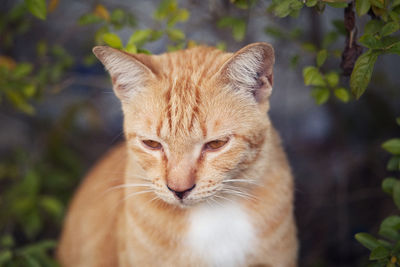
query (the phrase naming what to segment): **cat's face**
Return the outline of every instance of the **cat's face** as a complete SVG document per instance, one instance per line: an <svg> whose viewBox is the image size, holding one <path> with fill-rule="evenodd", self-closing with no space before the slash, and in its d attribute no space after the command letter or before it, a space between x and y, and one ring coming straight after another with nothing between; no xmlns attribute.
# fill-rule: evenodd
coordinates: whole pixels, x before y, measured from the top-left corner
<svg viewBox="0 0 400 267"><path fill-rule="evenodd" d="M171 204L186 206L205 201L228 198L232 195L245 197L245 193L236 185L242 183L244 187L256 181L244 174L247 168L256 160L261 148L268 140L269 120L265 113L268 108L268 100L271 89L273 56L272 48L265 44L253 44L233 55L202 47L159 56L131 56L109 48L100 48L95 53L107 67L113 79L114 89L121 100L124 114L124 129L130 155L140 165L147 180L151 182L153 190L157 197Z"/></svg>

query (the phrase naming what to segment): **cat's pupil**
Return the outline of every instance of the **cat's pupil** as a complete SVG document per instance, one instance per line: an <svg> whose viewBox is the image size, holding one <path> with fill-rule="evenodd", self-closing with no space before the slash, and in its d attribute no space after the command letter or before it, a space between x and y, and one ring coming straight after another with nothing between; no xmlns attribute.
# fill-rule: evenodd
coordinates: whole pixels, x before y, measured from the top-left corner
<svg viewBox="0 0 400 267"><path fill-rule="evenodd" d="M142 142L148 147L154 149L161 149L162 147L162 146L159 142L152 140L143 140Z"/></svg>

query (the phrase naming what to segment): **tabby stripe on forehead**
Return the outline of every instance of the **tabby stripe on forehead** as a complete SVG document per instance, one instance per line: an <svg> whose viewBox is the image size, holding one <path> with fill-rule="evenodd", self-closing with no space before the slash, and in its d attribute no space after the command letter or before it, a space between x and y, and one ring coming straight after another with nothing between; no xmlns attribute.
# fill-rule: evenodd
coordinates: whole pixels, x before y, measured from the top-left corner
<svg viewBox="0 0 400 267"><path fill-rule="evenodd" d="M195 86L195 106L194 106L192 111L193 111L191 116L189 128L189 131L191 131L193 127L195 117L199 118L199 112L200 98L200 94L198 86Z"/></svg>
<svg viewBox="0 0 400 267"><path fill-rule="evenodd" d="M172 125L171 110L172 106L171 101L171 92L172 88L169 88L165 94L165 101L167 102L166 111L165 111L167 118L170 131L171 129L172 131Z"/></svg>

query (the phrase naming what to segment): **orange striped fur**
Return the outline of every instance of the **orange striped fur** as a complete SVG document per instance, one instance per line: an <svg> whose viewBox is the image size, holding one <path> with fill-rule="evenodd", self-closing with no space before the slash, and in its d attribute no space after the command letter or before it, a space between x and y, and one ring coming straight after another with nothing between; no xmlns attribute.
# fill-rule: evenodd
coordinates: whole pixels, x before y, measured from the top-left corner
<svg viewBox="0 0 400 267"><path fill-rule="evenodd" d="M297 267L297 242L293 211L293 182L290 169L278 135L271 124L267 114L273 79L272 71L274 60L273 47L264 43L257 43L245 47L234 54L226 53L211 47L200 47L159 55L133 55L107 47L95 47L94 52L107 68L112 78L115 93L120 98L124 115L124 129L126 141L114 148L96 165L86 178L72 201L65 223L57 255L63 266L259 266ZM220 140L215 150L210 142ZM155 148L145 145L149 139Z"/></svg>

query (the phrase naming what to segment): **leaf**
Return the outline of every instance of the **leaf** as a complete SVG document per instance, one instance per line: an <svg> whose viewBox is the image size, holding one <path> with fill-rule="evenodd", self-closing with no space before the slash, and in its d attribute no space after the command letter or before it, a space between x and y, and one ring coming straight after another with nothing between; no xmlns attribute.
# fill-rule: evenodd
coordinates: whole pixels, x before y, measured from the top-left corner
<svg viewBox="0 0 400 267"><path fill-rule="evenodd" d="M23 90L24 95L29 98L34 96L36 92L36 86L33 84L29 84L25 86L24 85L22 92Z"/></svg>
<svg viewBox="0 0 400 267"><path fill-rule="evenodd" d="M383 45L380 39L379 41L374 35L370 34L364 34L364 35L360 37L359 42L364 46L371 49L378 49L382 48Z"/></svg>
<svg viewBox="0 0 400 267"><path fill-rule="evenodd" d="M28 63L21 63L17 65L13 72L13 77L16 79L20 79L28 75L32 72L33 67L32 64Z"/></svg>
<svg viewBox="0 0 400 267"><path fill-rule="evenodd" d="M382 144L382 148L389 152L390 153L396 155L400 155L400 138L395 138L387 141Z"/></svg>
<svg viewBox="0 0 400 267"><path fill-rule="evenodd" d="M329 86L333 88L337 86L339 81L339 76L337 72L333 71L330 72L325 75L325 77L327 81Z"/></svg>
<svg viewBox="0 0 400 267"><path fill-rule="evenodd" d="M371 6L371 4L369 0L356 0L356 11L358 16L362 16L368 12Z"/></svg>
<svg viewBox="0 0 400 267"><path fill-rule="evenodd" d="M387 165L387 170L392 171L400 171L400 156L393 156L389 161Z"/></svg>
<svg viewBox="0 0 400 267"><path fill-rule="evenodd" d="M174 13L177 9L177 4L176 0L164 0L162 1L161 1L157 9L154 14L154 18L157 20L161 20L165 19L168 15Z"/></svg>
<svg viewBox="0 0 400 267"><path fill-rule="evenodd" d="M306 42L301 45L304 50L310 52L315 52L317 49L315 45L311 43L307 42Z"/></svg>
<svg viewBox="0 0 400 267"><path fill-rule="evenodd" d="M221 41L216 44L216 48L223 51L226 51L226 46L227 46L225 42Z"/></svg>
<svg viewBox="0 0 400 267"><path fill-rule="evenodd" d="M9 250L3 250L1 251L0 252L0 266L5 266L5 263L9 262L12 258L12 252Z"/></svg>
<svg viewBox="0 0 400 267"><path fill-rule="evenodd" d="M393 1L392 1L391 5L392 9L397 6L400 6L400 0L395 0Z"/></svg>
<svg viewBox="0 0 400 267"><path fill-rule="evenodd" d="M374 248L371 252L369 259L372 260L376 260L383 259L389 256L389 250L382 246L377 246L379 247Z"/></svg>
<svg viewBox="0 0 400 267"><path fill-rule="evenodd" d="M343 88L336 88L334 91L335 96L340 100L345 103L347 103L349 101L350 97L349 92L348 93L347 89Z"/></svg>
<svg viewBox="0 0 400 267"><path fill-rule="evenodd" d="M339 36L337 32L336 31L332 31L330 32L324 36L322 43L322 47L326 48L327 47L332 44L337 40Z"/></svg>
<svg viewBox="0 0 400 267"><path fill-rule="evenodd" d="M102 38L105 43L114 48L122 49L121 48L123 47L122 42L118 35L117 35L113 33L106 33L102 35Z"/></svg>
<svg viewBox="0 0 400 267"><path fill-rule="evenodd" d="M107 9L104 5L100 4L97 4L93 12L94 14L103 19L106 21L110 21L110 15Z"/></svg>
<svg viewBox="0 0 400 267"><path fill-rule="evenodd" d="M35 16L40 19L45 20L47 11L46 8L46 1L44 0L25 0L25 3L29 11Z"/></svg>
<svg viewBox="0 0 400 267"><path fill-rule="evenodd" d="M312 66L308 66L303 69L303 76L305 85L306 85L325 86L326 84L324 80L322 75L316 67Z"/></svg>
<svg viewBox="0 0 400 267"><path fill-rule="evenodd" d="M395 184L398 180L396 178L392 177L387 177L389 178L385 178L382 183L382 189L383 191L391 196L392 196L393 192L393 188Z"/></svg>
<svg viewBox="0 0 400 267"><path fill-rule="evenodd" d="M86 25L100 22L102 19L98 16L94 14L89 13L89 14L82 15L78 20L78 24L82 26L82 25Z"/></svg>
<svg viewBox="0 0 400 267"><path fill-rule="evenodd" d="M384 24L384 22L380 20L376 19L371 19L373 20L368 21L364 28L364 34L374 34L380 32L380 31Z"/></svg>
<svg viewBox="0 0 400 267"><path fill-rule="evenodd" d="M325 88L313 88L313 89L311 92L312 97L313 97L318 105L322 105L323 104L329 99L330 93L329 89Z"/></svg>
<svg viewBox="0 0 400 267"><path fill-rule="evenodd" d="M138 50L135 44L133 43L129 44L128 43L124 50L129 53L135 54L139 51Z"/></svg>
<svg viewBox="0 0 400 267"><path fill-rule="evenodd" d="M185 39L185 35L184 32L179 29L172 28L168 28L167 31L166 31L169 38L174 41L181 41Z"/></svg>
<svg viewBox="0 0 400 267"><path fill-rule="evenodd" d="M396 182L393 187L393 199L397 207L400 209L400 181L396 181Z"/></svg>
<svg viewBox="0 0 400 267"><path fill-rule="evenodd" d="M40 200L39 201L40 206L49 214L53 216L53 217L57 219L61 219L63 212L63 204L57 199L53 197L49 196L42 196Z"/></svg>
<svg viewBox="0 0 400 267"><path fill-rule="evenodd" d="M131 36L128 41L128 45L133 44L134 44L137 46L141 46L148 40L149 40L152 34L152 30L150 29L145 29L143 30L138 30L134 32Z"/></svg>
<svg viewBox="0 0 400 267"><path fill-rule="evenodd" d="M390 46L385 49L385 53L391 53L395 54L400 55L400 43L396 43Z"/></svg>
<svg viewBox="0 0 400 267"><path fill-rule="evenodd" d="M386 8L384 6L383 0L369 0L371 4L372 5L381 9L382 9Z"/></svg>
<svg viewBox="0 0 400 267"><path fill-rule="evenodd" d="M396 117L396 122L400 127L400 117L399 117L397 119Z"/></svg>
<svg viewBox="0 0 400 267"><path fill-rule="evenodd" d="M386 36L391 34L399 30L399 23L397 22L387 22L389 23L385 24L381 30L381 34L382 36Z"/></svg>
<svg viewBox="0 0 400 267"><path fill-rule="evenodd" d="M382 221L382 222L379 229L379 233L380 235L392 240L396 240L400 237L400 233L398 232L400 229L400 216L390 216L386 218Z"/></svg>
<svg viewBox="0 0 400 267"><path fill-rule="evenodd" d="M324 63L326 60L328 56L328 53L326 49L322 49L324 50L320 50L317 54L316 61L318 67L321 67Z"/></svg>
<svg viewBox="0 0 400 267"><path fill-rule="evenodd" d="M307 7L311 7L315 6L318 2L318 0L306 0L305 4L306 4Z"/></svg>
<svg viewBox="0 0 400 267"><path fill-rule="evenodd" d="M350 80L350 84L351 90L356 99L359 99L366 89L370 81L375 63L377 59L379 53L372 50L369 51L361 55L357 60L354 67Z"/></svg>
<svg viewBox="0 0 400 267"><path fill-rule="evenodd" d="M372 250L379 246L381 246L380 245L377 239L371 235L367 233L357 233L354 238L364 246L370 250Z"/></svg>
<svg viewBox="0 0 400 267"><path fill-rule="evenodd" d="M238 19L235 24L232 25L232 34L235 40L237 41L241 41L244 39L246 31L246 22L242 19Z"/></svg>
<svg viewBox="0 0 400 267"><path fill-rule="evenodd" d="M176 23L180 22L184 22L187 21L190 15L189 11L185 9L180 9L168 19L167 26L169 27L173 27Z"/></svg>
<svg viewBox="0 0 400 267"><path fill-rule="evenodd" d="M332 1L333 2L328 1L324 1L327 2L325 3L332 7L337 8L345 8L349 5L348 4L346 1L342 2L338 2L340 1L336 2Z"/></svg>

